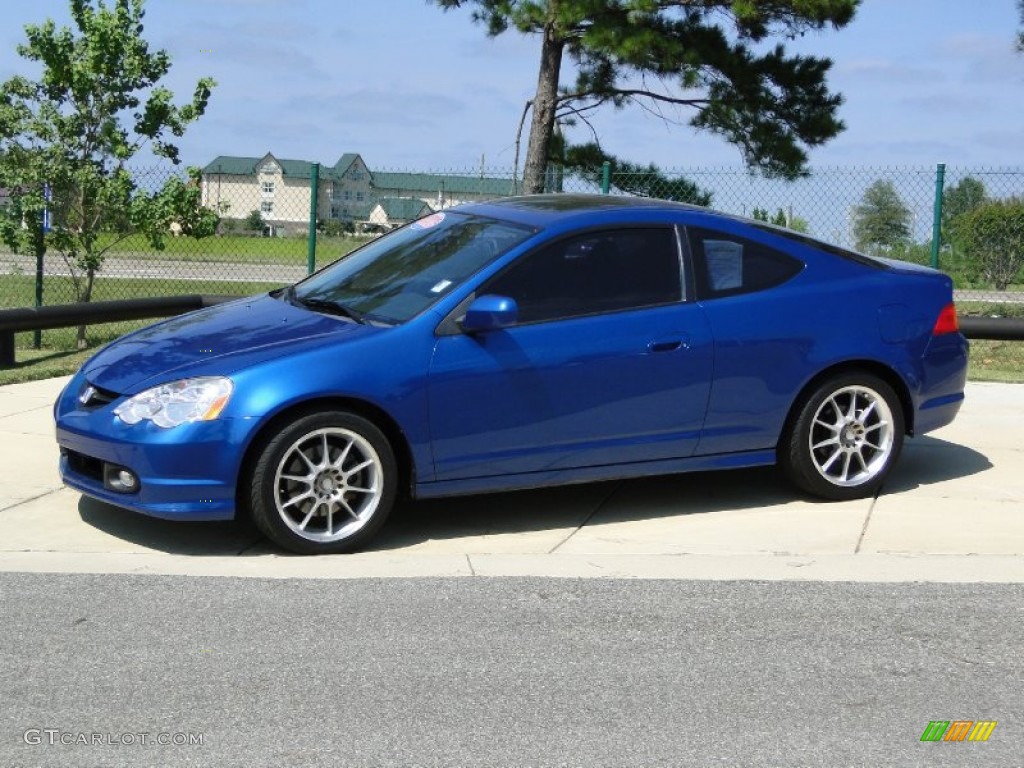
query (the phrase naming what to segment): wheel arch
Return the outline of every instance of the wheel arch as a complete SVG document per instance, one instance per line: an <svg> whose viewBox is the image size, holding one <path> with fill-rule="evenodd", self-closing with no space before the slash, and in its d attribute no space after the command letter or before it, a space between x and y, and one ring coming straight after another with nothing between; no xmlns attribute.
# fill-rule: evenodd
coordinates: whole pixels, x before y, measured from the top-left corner
<svg viewBox="0 0 1024 768"><path fill-rule="evenodd" d="M303 416L324 411L346 411L367 419L383 432L393 450L398 469L400 492L411 493L415 483L416 470L411 448L404 432L396 421L384 410L375 404L356 398L336 396L317 398L294 403L278 412L261 425L246 447L239 465L236 481L236 517L248 513L248 496L243 481L257 461L261 451L273 434L287 424Z"/></svg>
<svg viewBox="0 0 1024 768"><path fill-rule="evenodd" d="M858 372L865 372L876 376L884 381L893 389L899 400L904 419L905 435L912 435L914 428L914 409L913 402L908 386L901 376L890 367L875 360L865 359L856 359L841 362L830 366L820 371L806 382L790 406L779 440L778 447L786 442L803 405L820 386L825 381L835 376Z"/></svg>

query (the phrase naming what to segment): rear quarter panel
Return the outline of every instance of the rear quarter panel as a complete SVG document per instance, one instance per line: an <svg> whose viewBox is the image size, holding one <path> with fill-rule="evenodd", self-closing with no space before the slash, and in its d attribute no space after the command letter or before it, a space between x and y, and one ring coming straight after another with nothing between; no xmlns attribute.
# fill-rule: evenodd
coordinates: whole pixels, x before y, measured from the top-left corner
<svg viewBox="0 0 1024 768"><path fill-rule="evenodd" d="M931 329L942 307L952 299L949 278L937 272L904 273L893 269L874 269L771 234L756 237L746 230L737 232L803 260L806 269L783 285L759 292L702 301L715 339L714 379L705 429L696 454L704 455L771 448L777 444L790 411L812 379L829 369L851 363L883 366L902 382L913 409L907 424L914 424L918 410L933 397L962 398L965 358L955 335L932 342Z"/></svg>

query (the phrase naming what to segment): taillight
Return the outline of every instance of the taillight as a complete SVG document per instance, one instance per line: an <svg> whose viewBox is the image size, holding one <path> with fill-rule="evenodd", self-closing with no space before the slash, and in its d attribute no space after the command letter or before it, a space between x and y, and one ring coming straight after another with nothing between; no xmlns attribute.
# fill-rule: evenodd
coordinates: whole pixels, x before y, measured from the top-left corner
<svg viewBox="0 0 1024 768"><path fill-rule="evenodd" d="M935 336L959 332L959 328L957 314L955 304L951 302L944 307L940 313L933 327L932 335Z"/></svg>

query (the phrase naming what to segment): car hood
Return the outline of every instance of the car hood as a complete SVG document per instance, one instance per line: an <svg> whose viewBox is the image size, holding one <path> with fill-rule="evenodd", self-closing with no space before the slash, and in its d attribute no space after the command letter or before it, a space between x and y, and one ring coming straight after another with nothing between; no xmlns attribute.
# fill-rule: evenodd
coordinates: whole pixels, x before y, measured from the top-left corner
<svg viewBox="0 0 1024 768"><path fill-rule="evenodd" d="M242 367L280 356L284 347L291 353L308 345L322 344L325 337L349 337L360 336L381 330L372 326L360 325L342 318L316 313L264 295L219 305L170 319L135 332L112 343L89 360L82 370L86 379L95 386L121 394L134 394L150 386L190 375L228 374Z"/></svg>

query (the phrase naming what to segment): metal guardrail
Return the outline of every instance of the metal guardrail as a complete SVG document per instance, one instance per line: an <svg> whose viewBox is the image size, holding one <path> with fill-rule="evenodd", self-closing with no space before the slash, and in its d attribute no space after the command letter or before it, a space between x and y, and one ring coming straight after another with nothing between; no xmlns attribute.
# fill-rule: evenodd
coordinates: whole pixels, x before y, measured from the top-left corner
<svg viewBox="0 0 1024 768"><path fill-rule="evenodd" d="M178 296L95 302L0 310L0 369L15 365L15 333L19 332L172 316L214 305L238 298L231 296L185 295ZM959 321L961 331L969 339L1024 341L1024 318L1007 318L961 317Z"/></svg>
<svg viewBox="0 0 1024 768"><path fill-rule="evenodd" d="M0 310L0 369L15 365L15 343L14 334L18 332L39 330L174 316L238 298L231 296L184 295L176 296L93 302Z"/></svg>
<svg viewBox="0 0 1024 768"><path fill-rule="evenodd" d="M1024 341L1024 319L1013 318L961 317L959 323L961 332L969 339L999 340L1008 341Z"/></svg>

